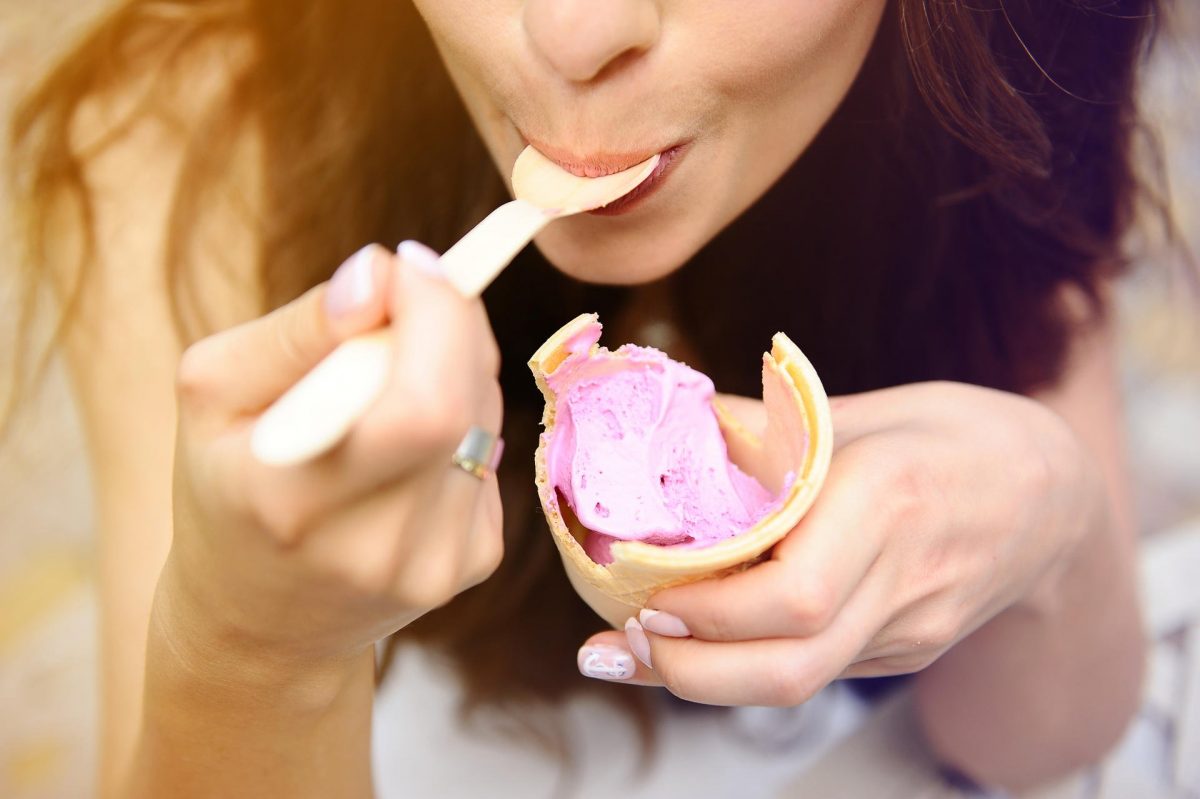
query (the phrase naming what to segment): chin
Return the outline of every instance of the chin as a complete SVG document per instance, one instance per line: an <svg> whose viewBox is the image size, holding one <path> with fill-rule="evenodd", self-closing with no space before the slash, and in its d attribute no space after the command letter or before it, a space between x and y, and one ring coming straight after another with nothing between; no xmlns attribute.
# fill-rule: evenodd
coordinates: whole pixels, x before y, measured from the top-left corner
<svg viewBox="0 0 1200 799"><path fill-rule="evenodd" d="M611 224L612 220L595 217L582 217L558 222L534 240L544 257L561 272L582 282L612 285L634 285L652 282L668 275L683 266L711 237L697 231L673 233L647 230L627 229Z"/></svg>

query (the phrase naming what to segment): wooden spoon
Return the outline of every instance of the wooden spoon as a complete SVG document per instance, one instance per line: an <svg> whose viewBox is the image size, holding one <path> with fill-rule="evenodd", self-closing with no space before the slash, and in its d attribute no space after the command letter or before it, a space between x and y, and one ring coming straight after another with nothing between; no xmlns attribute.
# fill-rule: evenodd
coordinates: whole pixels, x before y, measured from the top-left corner
<svg viewBox="0 0 1200 799"><path fill-rule="evenodd" d="M467 298L477 297L530 241L553 220L603 207L632 191L654 172L660 158L657 154L642 163L618 173L596 178L579 177L568 172L529 146L519 156L513 168L512 182L515 199L497 208L443 255L440 263L450 283ZM317 457L336 446L380 394L386 382L392 359L390 328L385 327L345 341L262 414L251 433L251 449L256 458L266 464L283 466L300 464Z"/></svg>

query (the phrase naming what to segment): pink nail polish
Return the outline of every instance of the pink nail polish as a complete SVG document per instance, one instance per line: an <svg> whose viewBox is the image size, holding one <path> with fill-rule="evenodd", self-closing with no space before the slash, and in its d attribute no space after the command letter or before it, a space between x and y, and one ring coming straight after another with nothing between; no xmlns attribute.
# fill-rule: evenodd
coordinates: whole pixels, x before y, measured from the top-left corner
<svg viewBox="0 0 1200 799"><path fill-rule="evenodd" d="M375 291L374 264L379 248L372 244L362 248L343 263L335 272L328 285L324 301L327 312L332 315L344 315L353 311L369 302Z"/></svg>
<svg viewBox="0 0 1200 799"><path fill-rule="evenodd" d="M682 620L675 616L666 612L647 608L639 611L639 620L644 629L657 634L672 637L691 637L691 632Z"/></svg>
<svg viewBox="0 0 1200 799"><path fill-rule="evenodd" d="M432 248L414 240L405 240L397 248L397 254L402 263L409 264L429 276L439 278L444 278L445 274L441 267L439 255Z"/></svg>
<svg viewBox="0 0 1200 799"><path fill-rule="evenodd" d="M630 617L626 622L624 628L627 640L634 655L649 668L652 668L652 662L649 642L641 625L635 617Z"/></svg>
<svg viewBox="0 0 1200 799"><path fill-rule="evenodd" d="M629 679L635 674L636 668L631 654L622 648L609 645L597 644L581 647L577 657L577 665L582 674L592 678L613 681L621 681Z"/></svg>

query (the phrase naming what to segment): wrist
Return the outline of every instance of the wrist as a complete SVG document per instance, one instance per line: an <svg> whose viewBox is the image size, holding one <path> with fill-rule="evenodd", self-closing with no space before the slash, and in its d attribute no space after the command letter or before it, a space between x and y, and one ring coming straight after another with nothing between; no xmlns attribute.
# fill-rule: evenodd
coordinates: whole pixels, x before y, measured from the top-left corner
<svg viewBox="0 0 1200 799"><path fill-rule="evenodd" d="M373 646L332 654L280 644L246 632L193 593L169 561L162 574L152 606L147 649L147 683L206 702L218 695L229 700L250 699L256 704L266 702L280 710L323 712L358 681L373 681Z"/></svg>
<svg viewBox="0 0 1200 799"><path fill-rule="evenodd" d="M184 595L176 593L169 574L164 571L152 609L146 653L146 674L139 743L122 795L157 797L183 792L199 795L370 796L370 731L374 684L374 651L370 645L338 657L315 658L247 642L243 631L231 631L218 614L198 612Z"/></svg>

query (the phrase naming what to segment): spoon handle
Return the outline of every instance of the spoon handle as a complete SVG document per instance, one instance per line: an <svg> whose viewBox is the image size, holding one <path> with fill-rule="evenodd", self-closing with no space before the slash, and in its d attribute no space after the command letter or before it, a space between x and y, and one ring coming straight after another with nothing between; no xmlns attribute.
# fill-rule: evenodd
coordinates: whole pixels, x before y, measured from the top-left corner
<svg viewBox="0 0 1200 799"><path fill-rule="evenodd" d="M556 212L544 210L524 200L512 200L497 208L441 256L440 264L448 279L464 297L473 298L481 294L522 249L552 220L558 216Z"/></svg>
<svg viewBox="0 0 1200 799"><path fill-rule="evenodd" d="M390 328L384 327L346 340L269 407L257 421L251 435L251 451L260 462L278 466L297 465L312 460L336 446L378 397L385 386L391 362ZM441 256L440 264L449 282L465 297L476 298L556 214L518 199L498 207Z"/></svg>

